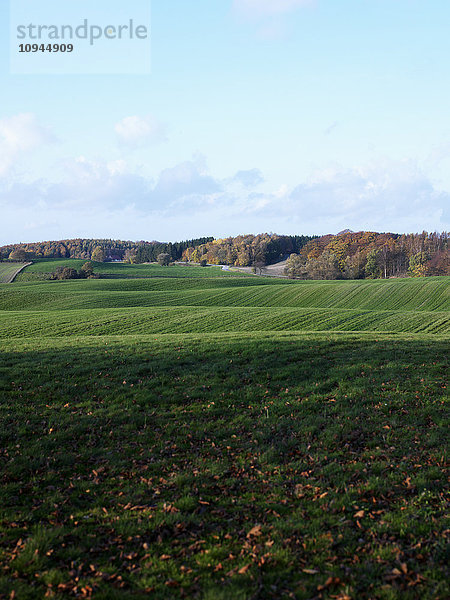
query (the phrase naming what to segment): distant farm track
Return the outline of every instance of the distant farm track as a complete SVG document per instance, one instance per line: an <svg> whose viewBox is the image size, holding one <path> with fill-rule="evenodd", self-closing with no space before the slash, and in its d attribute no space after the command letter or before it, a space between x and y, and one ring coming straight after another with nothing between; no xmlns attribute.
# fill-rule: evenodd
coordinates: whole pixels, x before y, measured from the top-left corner
<svg viewBox="0 0 450 600"><path fill-rule="evenodd" d="M19 263L0 263L0 283L11 283L20 272L28 266L33 263L17 264Z"/></svg>

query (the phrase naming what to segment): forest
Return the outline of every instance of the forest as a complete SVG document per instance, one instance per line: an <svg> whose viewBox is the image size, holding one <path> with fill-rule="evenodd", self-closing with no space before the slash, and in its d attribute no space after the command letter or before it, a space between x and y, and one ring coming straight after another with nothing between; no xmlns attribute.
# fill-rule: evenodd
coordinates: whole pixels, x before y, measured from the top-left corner
<svg viewBox="0 0 450 600"><path fill-rule="evenodd" d="M263 234L255 236L241 236L219 240L214 240L186 250L183 255L184 261L199 262L205 259L209 264L226 264L238 267L252 266L256 268L272 264L287 258L285 274L291 278L306 279L347 279L382 278L412 276L450 275L450 268L447 232L440 233L402 234L367 232L354 232L346 230L336 235L326 235L321 237L293 236L282 236Z"/></svg>
<svg viewBox="0 0 450 600"><path fill-rule="evenodd" d="M142 241L135 242L106 239L79 239L8 245L0 248L0 259L29 260L36 258L71 258L104 261L124 260L133 264L140 264L157 261L158 256L163 253L169 254L173 261L182 260L193 262L200 262L200 258L206 258L210 264L227 264L239 266L252 266L255 261L264 264L271 264L281 260L292 253L299 252L308 241L313 240L314 236L281 236L274 234L262 234L232 237L222 240L216 240L212 236L172 243L154 241L150 242Z"/></svg>
<svg viewBox="0 0 450 600"><path fill-rule="evenodd" d="M109 261L120 261L124 260L137 264L156 261L159 254L164 253L170 254L173 260L179 260L186 248L203 244L213 240L212 236L173 243L138 241L138 242L107 239L76 239L13 244L0 247L0 260L10 259L15 260L29 260L35 258L66 258L96 260L96 254L100 258L99 262Z"/></svg>
<svg viewBox="0 0 450 600"><path fill-rule="evenodd" d="M103 239L80 239L9 245L0 248L0 260L24 261L42 258L74 258L100 262L123 261L132 264L156 262L161 254L167 255L173 261L218 265L222 264L238 267L254 267L256 272L265 266L286 260L285 275L293 279L371 279L412 276L429 276L450 275L450 264L448 246L448 232L426 232L411 234L381 233L366 231L354 232L346 230L336 235L314 236L297 235L293 236L264 233L256 235L242 235L220 239L206 237L178 242L141 241L137 242Z"/></svg>
<svg viewBox="0 0 450 600"><path fill-rule="evenodd" d="M440 233L402 234L345 231L340 234L324 236L307 243L299 253L291 255L287 262L285 272L290 278L309 279L372 279L411 276L419 277L426 276L450 275L450 267L447 232Z"/></svg>

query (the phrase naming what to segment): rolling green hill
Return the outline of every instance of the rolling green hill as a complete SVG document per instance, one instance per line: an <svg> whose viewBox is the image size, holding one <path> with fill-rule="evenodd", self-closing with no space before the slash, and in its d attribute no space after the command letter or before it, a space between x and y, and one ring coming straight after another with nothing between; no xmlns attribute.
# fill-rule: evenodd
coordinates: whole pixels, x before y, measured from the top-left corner
<svg viewBox="0 0 450 600"><path fill-rule="evenodd" d="M29 337L52 337L86 335L141 335L157 333L198 333L284 331L330 331L445 334L450 331L450 317L448 312L403 311L370 311L350 309L305 309L254 307L249 308L165 306L156 308L85 309L81 310L27 311L10 311L0 312L0 338Z"/></svg>
<svg viewBox="0 0 450 600"><path fill-rule="evenodd" d="M37 336L75 335L83 331L95 335L145 334L165 332L194 333L257 331L371 331L444 334L449 332L450 279L445 277L411 279L331 282L275 280L258 277L238 277L215 268L139 266L107 265L111 272L120 267L126 270L127 278L46 282L16 283L13 287L0 289L0 317L3 337L24 335L27 330ZM137 276L143 272L145 279L129 279L130 272ZM43 262L27 268L32 270L50 263Z"/></svg>
<svg viewBox="0 0 450 600"><path fill-rule="evenodd" d="M441 311L450 309L450 278L347 282L290 282L276 285L274 281L261 278L234 279L230 278L217 279L205 278L194 279L174 278L169 280L158 277L147 280L127 280L114 282L106 280L86 280L26 285L15 285L13 290L0 290L0 310L53 310L83 308L108 308L158 306L241 307L282 307L414 311Z"/></svg>
<svg viewBox="0 0 450 600"><path fill-rule="evenodd" d="M165 277L175 278L196 277L243 277L243 274L236 272L222 271L221 267L210 267L204 268L196 266L191 266L175 265L168 268L162 268L158 265L154 264L147 264L133 265L122 263L100 263L93 261L95 272L100 273L103 277L123 279L128 278L134 279L138 278ZM78 270L87 261L79 259L42 259L34 261L21 276L20 281L33 280L33 274L37 275L45 273L50 273L54 271L59 267L69 266Z"/></svg>

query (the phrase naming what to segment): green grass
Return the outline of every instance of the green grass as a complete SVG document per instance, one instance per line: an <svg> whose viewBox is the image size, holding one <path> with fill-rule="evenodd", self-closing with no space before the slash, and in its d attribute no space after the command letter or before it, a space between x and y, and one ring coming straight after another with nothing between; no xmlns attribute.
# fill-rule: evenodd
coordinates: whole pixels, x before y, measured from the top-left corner
<svg viewBox="0 0 450 600"><path fill-rule="evenodd" d="M246 277L243 273L223 271L220 267L202 267L177 265L162 268L158 265L154 264L133 265L120 263L101 263L93 262L95 272L100 273L102 277L122 279L126 278L130 278L134 279L138 278L165 277L172 278L197 277ZM78 270L87 261L80 259L41 259L33 262L33 264L26 269L18 281L25 281L35 279L30 274L41 274L50 273L54 271L59 267L69 266Z"/></svg>
<svg viewBox="0 0 450 600"><path fill-rule="evenodd" d="M269 331L371 331L397 333L416 333L447 334L450 329L450 318L448 312L420 312L374 311L330 309L255 308L201 307L171 306L152 308L129 308L38 311L0 311L0 338L43 337L53 337L87 335L116 335L166 333L203 333Z"/></svg>
<svg viewBox="0 0 450 600"><path fill-rule="evenodd" d="M418 311L448 311L450 307L450 278L418 279L394 281L332 282L294 282L275 285L273 280L259 279L174 278L168 281L163 276L146 280L109 280L54 282L15 285L13 290L0 289L0 310L52 310L64 308L106 308L158 306L241 307L274 307L375 310Z"/></svg>
<svg viewBox="0 0 450 600"><path fill-rule="evenodd" d="M449 596L446 450L448 441L448 278L370 282L294 282L229 276L216 270L182 267L177 276L165 276L171 269L145 265L145 279L133 279L133 265L123 278L82 281L18 283L0 288L0 598L14 598L175 599L318 599L443 600Z"/></svg>
<svg viewBox="0 0 450 600"><path fill-rule="evenodd" d="M6 263L0 262L0 284L9 282L16 272L20 270L24 266L19 263Z"/></svg>

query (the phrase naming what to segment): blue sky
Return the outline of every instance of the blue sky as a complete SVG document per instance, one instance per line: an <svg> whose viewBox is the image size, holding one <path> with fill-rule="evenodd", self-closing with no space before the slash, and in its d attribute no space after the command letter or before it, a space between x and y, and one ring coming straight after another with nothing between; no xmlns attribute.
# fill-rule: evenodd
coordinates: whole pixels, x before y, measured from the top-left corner
<svg viewBox="0 0 450 600"><path fill-rule="evenodd" d="M195 0L153 0L151 8L152 71L142 75L13 75L9 73L9 19L7 2L0 6L0 244L77 237L177 240L203 235L224 236L268 231L290 234L333 234L343 229L406 232L450 229L450 3L446 0Z"/></svg>

